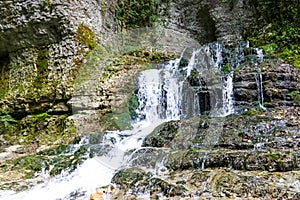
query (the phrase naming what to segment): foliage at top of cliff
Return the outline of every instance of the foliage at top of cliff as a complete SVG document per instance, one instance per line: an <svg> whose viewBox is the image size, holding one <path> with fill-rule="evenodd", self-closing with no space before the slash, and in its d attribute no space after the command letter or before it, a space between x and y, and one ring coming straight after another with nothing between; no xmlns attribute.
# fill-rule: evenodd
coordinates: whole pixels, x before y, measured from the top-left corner
<svg viewBox="0 0 300 200"><path fill-rule="evenodd" d="M253 30L249 31L247 36L253 45L264 49L265 53L270 56L278 56L294 65L295 67L300 68L300 25L300 0L292 0L288 1L282 0L252 0L253 7L255 8L258 20L254 26L253 25Z"/></svg>
<svg viewBox="0 0 300 200"><path fill-rule="evenodd" d="M118 5L116 9L115 19L118 27L122 30L137 28L146 27L151 27L153 26L155 22L157 22L160 17L167 14L167 6L163 9L164 5L169 5L171 1L172 0L118 0Z"/></svg>

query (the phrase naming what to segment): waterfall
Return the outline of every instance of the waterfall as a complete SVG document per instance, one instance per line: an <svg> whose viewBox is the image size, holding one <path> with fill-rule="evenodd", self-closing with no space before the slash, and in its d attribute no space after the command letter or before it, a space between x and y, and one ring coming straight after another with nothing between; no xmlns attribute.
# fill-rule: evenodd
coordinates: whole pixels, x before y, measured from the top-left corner
<svg viewBox="0 0 300 200"><path fill-rule="evenodd" d="M180 119L181 111L181 100L182 86L183 82L180 77L176 71L178 64L178 60L169 62L159 69L154 69L148 70L141 72L138 78L138 94L137 94L139 106L137 110L137 113L139 117L139 120L143 120L147 123L153 123L158 120L176 120Z"/></svg>
<svg viewBox="0 0 300 200"><path fill-rule="evenodd" d="M233 85L233 73L231 72L226 78L225 76L223 91L223 112L223 116L226 116L231 114L234 113L234 102Z"/></svg>
<svg viewBox="0 0 300 200"><path fill-rule="evenodd" d="M234 59L224 57L226 50L223 44L219 43L213 43L201 47L185 49L180 58L160 64L151 69L140 72L137 78L137 91L135 92L138 102L138 106L135 111L138 118L132 123L133 129L124 131L108 131L104 133L98 133L102 140L95 144L90 141L85 143L90 149L90 157L72 173L65 175L54 177L49 181L38 185L31 190L15 194L10 193L3 198L16 199L38 199L42 197L45 199L63 199L72 193L75 199L87 199L89 194L94 193L96 188L110 184L111 179L116 171L127 164L125 159L126 153L140 148L144 137L151 133L155 127L166 121L192 117L208 114L213 117L222 117L234 113L233 82L233 71L244 59L243 51L239 47L234 53ZM207 149L215 145L218 141L219 135L211 135L217 134L213 128L217 126L223 126L219 121L211 125L212 130L207 136ZM260 92L260 102L263 106L262 83L261 72L258 80ZM228 63L229 68L227 73L222 72L222 68ZM205 158L202 167L205 168Z"/></svg>
<svg viewBox="0 0 300 200"><path fill-rule="evenodd" d="M210 115L216 117L225 116L234 113L233 82L233 69L238 65L239 61L230 63L229 71L228 74L222 74L221 70L225 63L223 56L225 49L224 45L221 43L212 43L199 48L194 48L191 53L186 52L184 59L189 61L187 65L182 67L186 78L184 85L182 112L184 117L190 117L210 113Z"/></svg>
<svg viewBox="0 0 300 200"><path fill-rule="evenodd" d="M262 108L263 110L267 109L264 107L264 102L263 87L262 70L261 63L263 60L263 51L260 49L255 49L257 54L257 61L258 69L258 73L255 78L256 79L257 91L258 102L261 109Z"/></svg>

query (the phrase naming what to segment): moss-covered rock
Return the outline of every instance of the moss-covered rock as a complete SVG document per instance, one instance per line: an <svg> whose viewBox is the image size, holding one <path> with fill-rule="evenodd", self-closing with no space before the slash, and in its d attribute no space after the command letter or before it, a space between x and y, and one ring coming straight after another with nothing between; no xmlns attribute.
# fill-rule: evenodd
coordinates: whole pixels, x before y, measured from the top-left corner
<svg viewBox="0 0 300 200"><path fill-rule="evenodd" d="M73 145L60 145L50 149L42 151L35 155L30 155L18 157L0 164L0 172L2 175L0 179L3 184L0 187L1 190L11 190L20 191L28 189L38 182L46 181L40 177L41 173L45 173L44 175L54 176L59 174L64 171L70 173L80 164L87 158L87 148L83 146L74 149Z"/></svg>
<svg viewBox="0 0 300 200"><path fill-rule="evenodd" d="M144 147L150 146L153 147L164 147L168 146L168 143L172 141L177 133L179 126L178 122L174 121L176 122L170 121L172 122L167 122L155 128L155 130L144 139L143 144Z"/></svg>

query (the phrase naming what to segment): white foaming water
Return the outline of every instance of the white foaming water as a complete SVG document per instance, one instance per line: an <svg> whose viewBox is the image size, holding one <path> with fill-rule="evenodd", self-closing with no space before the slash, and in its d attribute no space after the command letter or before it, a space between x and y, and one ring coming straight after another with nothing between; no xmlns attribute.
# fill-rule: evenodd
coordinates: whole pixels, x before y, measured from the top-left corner
<svg viewBox="0 0 300 200"><path fill-rule="evenodd" d="M96 192L96 188L102 186L109 184L113 175L114 170L107 167L96 161L96 159L88 159L81 165L72 173L65 176L63 175L58 176L42 184L37 185L32 189L28 191L18 193L8 192L1 194L1 199L14 200L36 200L40 199L47 200L63 199L71 193L78 191L85 191L86 193L81 197L76 199L86 199L90 196L88 195Z"/></svg>
<svg viewBox="0 0 300 200"><path fill-rule="evenodd" d="M120 132L116 131L106 132L106 143L113 143L112 149L106 155L88 159L73 172L70 174L64 174L54 177L42 184L40 184L28 191L17 193L10 192L0 193L0 199L25 199L29 200L42 199L50 200L57 199L70 199L68 196L72 193L80 192L83 194L75 197L77 199L88 199L90 194L95 193L97 188L110 184L112 178L117 169L127 165L124 154L130 150L137 149L141 147L144 137L151 133L155 127L166 121L173 120L178 120L184 115L188 117L196 116L200 114L199 89L209 90L210 98L219 98L207 103L213 104L210 108L213 112L215 109L216 116L225 116L234 113L233 92L233 76L232 72L220 79L220 68L223 64L222 51L223 46L219 44L215 44L194 50L188 59L189 61L187 66L181 69L179 64L184 54L178 59L171 61L161 68L148 70L141 72L138 78L138 82L139 86L137 95L139 104L139 108L136 110L139 120L133 124L133 129ZM194 69L202 76L204 84L202 82L196 87L191 87L187 80ZM221 88L222 92L213 91L215 88ZM158 165L159 169L164 169L163 164ZM179 74L179 70L183 71L184 75ZM215 77L207 71L215 73ZM110 142L111 138L115 142ZM206 78L210 78L207 82ZM259 51L258 56L260 60ZM205 167L203 161L203 168Z"/></svg>
<svg viewBox="0 0 300 200"><path fill-rule="evenodd" d="M201 49L195 49L197 50L193 50L191 58L190 57L189 62L186 68L187 74L186 72L186 77L189 77L190 76L192 71L197 63L197 57Z"/></svg>
<svg viewBox="0 0 300 200"><path fill-rule="evenodd" d="M233 84L233 73L231 72L225 79L223 87L223 92L222 90L223 96L223 113L221 113L221 116L226 116L231 114L234 113L234 99Z"/></svg>
<svg viewBox="0 0 300 200"><path fill-rule="evenodd" d="M256 50L258 60L257 62L259 66L258 67L258 75L256 77L257 93L259 106L264 110L267 109L264 106L264 101L263 88L262 71L261 67L261 63L263 60L263 53L262 49L257 49L256 47L255 51Z"/></svg>
<svg viewBox="0 0 300 200"><path fill-rule="evenodd" d="M173 61L175 62L171 62L162 69L154 69L143 71L140 75L138 79L139 85L139 90L137 95L139 102L139 106L137 114L147 123L154 123L159 120L160 124L163 119L171 120L180 119L181 92L182 85L183 81L180 81L176 74L176 69L179 62Z"/></svg>
<svg viewBox="0 0 300 200"><path fill-rule="evenodd" d="M201 96L199 96L199 89L203 91L207 90L211 99L209 103L210 111L210 115L216 117L223 117L234 113L234 103L233 80L233 71L223 77L221 77L220 71L222 66L224 65L222 56L223 48L222 44L218 43L214 43L197 49L193 49L187 66L182 69L186 71L186 78L190 77L193 70L198 72L202 79L198 81L200 81L199 86L195 86L193 87L187 86L184 88L185 92L184 97L184 111L186 116L195 116L199 115L200 111L203 112L200 108L199 98L207 100L203 96L205 93L200 94ZM234 66L239 65L239 62L236 63L232 62L232 66L229 67L234 69ZM239 55L241 60L243 60L244 56Z"/></svg>
<svg viewBox="0 0 300 200"><path fill-rule="evenodd" d="M155 127L164 122L170 120L175 120L180 118L181 90L176 77L175 72L178 67L179 59L172 61L161 69L154 69L143 71L138 78L139 86L138 99L140 106L136 112L145 118L132 125L134 129L120 132L116 131L106 132L106 139L114 138L114 148L106 155L88 159L73 172L70 174L64 174L51 178L43 183L36 186L30 190L18 193L11 191L6 191L0 194L0 199L23 200L30 200L41 199L45 200L64 199L70 199L69 195L73 193L81 193L79 196L75 194L75 199L88 199L90 194L95 193L97 188L109 185L116 170L126 164L126 160L124 160L124 154L129 150L141 147L143 139L145 136L152 132Z"/></svg>

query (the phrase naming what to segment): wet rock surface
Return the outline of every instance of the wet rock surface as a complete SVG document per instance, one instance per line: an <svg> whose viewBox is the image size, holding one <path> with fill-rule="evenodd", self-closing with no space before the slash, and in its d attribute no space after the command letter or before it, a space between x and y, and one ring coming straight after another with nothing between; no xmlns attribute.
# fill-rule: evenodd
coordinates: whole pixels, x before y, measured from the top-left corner
<svg viewBox="0 0 300 200"><path fill-rule="evenodd" d="M108 121L100 130L116 128L122 123L110 124L117 121L119 115L110 109L115 105L126 103L126 92L115 95L116 90L126 86L128 82L144 64L153 62L155 55L170 58L161 54L141 52L151 57L127 55L122 58L110 61L116 63L105 69L95 65L103 55L101 49L94 51L101 38L106 38L114 28L114 14L116 1L64 1L58 0L40 1L18 0L18 1L0 1L0 143L0 189L22 191L30 188L43 180L39 176L45 166L54 165L50 174L55 175L66 169L73 170L87 157L85 146L71 154L68 147L60 144L70 143L76 132L87 133L99 131L99 122ZM299 71L281 60L264 62L260 67L246 62L234 69L234 97L239 115L232 115L225 118L213 118L208 116L196 117L184 120L168 122L156 128L143 142L143 148L131 155L128 168L122 169L115 174L113 181L118 187L112 198L136 199L143 195L156 199L162 198L175 199L299 199L300 187L299 167L300 117L299 105L300 99ZM251 4L245 1L205 1L175 0L170 9L169 28L179 34L194 38L201 44L218 40L232 42L241 39L243 33L254 20ZM114 140L107 144L98 144L105 134L100 132L96 137L91 139L89 157L101 156L113 148ZM89 64L93 66L81 74L83 79L96 79L97 87L91 93L85 92L92 85L86 84L74 94L74 82L78 80L78 71ZM262 93L265 101L260 102L257 81L260 74L262 78ZM85 195L81 190L66 198L75 198ZM189 84L198 86L199 79L191 79ZM103 113L109 111L113 114L101 119ZM69 101L73 95L81 97L74 101ZM268 110L258 109L259 102ZM54 145L55 149L45 150ZM77 114L68 118L72 112Z"/></svg>
<svg viewBox="0 0 300 200"><path fill-rule="evenodd" d="M70 112L69 108L60 109L59 103L65 103L71 98L74 80L76 79L76 74L82 63L83 59L92 47L91 45L97 41L99 36L107 34L112 30L111 22L112 13L110 9L114 6L114 2L108 2L105 10L98 1L80 1L76 2L66 1L22 1L11 2L13 1L4 1L0 3L1 10L0 35L0 54L1 60L7 60L7 62L1 63L1 74L8 74L9 80L1 80L1 84L5 84L4 81L8 81L10 87L1 88L1 109L10 111L16 116L22 117L29 113L39 113L44 112L50 109L54 112L62 112L66 113ZM103 13L107 13L104 23Z"/></svg>
<svg viewBox="0 0 300 200"><path fill-rule="evenodd" d="M279 107L265 111L259 111L254 115L233 115L222 118L210 118L209 116L197 117L184 120L167 122L158 127L144 139L143 148L131 155L130 168L118 171L113 180L119 186L115 196L122 194L129 198L137 197L142 194L152 198L167 197L171 199L199 198L210 199L264 199L272 198L295 199L299 198L299 171L300 167L299 156L299 147L300 127L298 122L300 114L299 107ZM156 189L152 187L152 179L163 178L166 187L159 185ZM132 174L139 173L139 179L133 178L128 174L132 170ZM166 193L168 187L170 191Z"/></svg>
<svg viewBox="0 0 300 200"><path fill-rule="evenodd" d="M291 199L299 199L299 171L294 171L281 173L273 172L271 173L263 171L239 171L226 168L216 169L212 169L208 168L203 170L191 170L177 171L173 173L161 175L155 174L156 177L163 177L164 181L164 185L158 181L160 178L152 178L156 181L149 181L148 177L144 176L143 180L136 183L132 190L129 191L124 193L124 188L120 188L115 191L113 198L119 199L119 195L126 199L137 198L144 195L148 198L158 199L162 198L175 199L254 199L270 199L274 198ZM135 171L141 174L146 173L146 170L142 173L139 171ZM153 183L157 184L157 187L153 186Z"/></svg>
<svg viewBox="0 0 300 200"><path fill-rule="evenodd" d="M264 100L264 106L268 107L287 106L299 106L299 100L297 100L299 93L300 88L299 84L300 80L300 75L299 70L281 60L270 60L260 64L263 66L257 66L247 65L236 69L234 75L234 90L235 104L238 106L250 107L255 106L255 102L259 102L259 98L258 85L257 83L260 73L262 77L262 92Z"/></svg>
<svg viewBox="0 0 300 200"><path fill-rule="evenodd" d="M169 26L172 29L177 32L182 32L202 43L212 42L217 40L222 41L234 41L242 38L242 33L248 28L255 18L254 17L254 10L250 2L242 1L208 1L198 0L194 1L188 0L176 0L170 9Z"/></svg>

